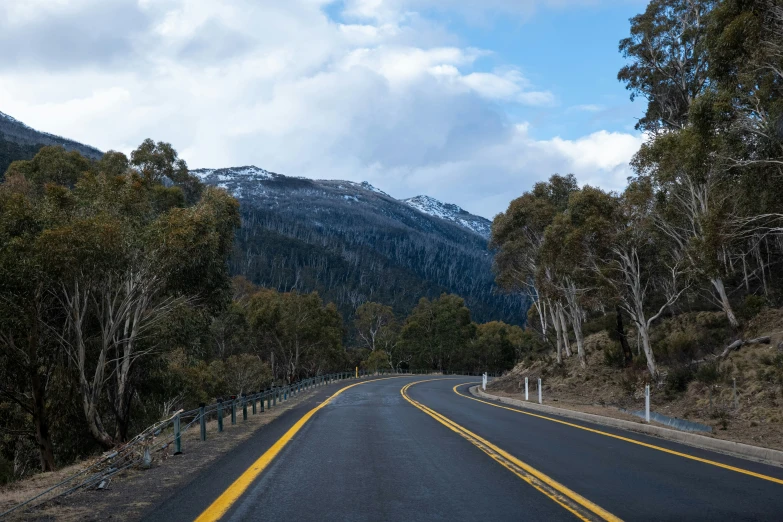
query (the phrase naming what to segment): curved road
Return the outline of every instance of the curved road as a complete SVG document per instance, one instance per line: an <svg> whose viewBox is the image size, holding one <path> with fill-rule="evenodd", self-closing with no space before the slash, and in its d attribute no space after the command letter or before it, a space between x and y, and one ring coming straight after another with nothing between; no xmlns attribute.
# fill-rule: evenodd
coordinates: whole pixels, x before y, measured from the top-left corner
<svg viewBox="0 0 783 522"><path fill-rule="evenodd" d="M474 399L466 390L473 378L398 377L364 382L345 389L346 382L326 387L314 397L278 418L146 516L148 520L347 520L352 521L473 520L783 520L783 469L609 428L550 416L530 415L513 408ZM340 393L323 405L324 400L342 388Z"/></svg>

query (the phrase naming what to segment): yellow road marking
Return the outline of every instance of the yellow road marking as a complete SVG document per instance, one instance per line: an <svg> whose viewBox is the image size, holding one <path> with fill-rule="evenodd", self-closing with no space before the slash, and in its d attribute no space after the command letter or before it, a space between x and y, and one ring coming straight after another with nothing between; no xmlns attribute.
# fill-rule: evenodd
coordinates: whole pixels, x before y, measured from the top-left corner
<svg viewBox="0 0 783 522"><path fill-rule="evenodd" d="M203 512L196 518L194 522L211 522L219 520L239 498L280 452L285 446L313 415L328 404L331 400L352 387L382 380L394 379L400 377L386 377L388 378L376 379L355 383L340 389L317 406L310 410L299 420L240 476Z"/></svg>
<svg viewBox="0 0 783 522"><path fill-rule="evenodd" d="M520 478L528 483L583 521L594 520L596 516L603 520L615 522L621 522L619 518L561 484L548 476L446 417L413 399L406 392L412 385L442 379L431 379L406 384L400 392L404 399L442 424L469 441Z"/></svg>
<svg viewBox="0 0 783 522"><path fill-rule="evenodd" d="M489 405L495 407L569 426L575 428L609 437L645 447L692 460L751 476L779 484L783 484L783 479L781 479L710 460L647 443L626 437L583 426L541 415L509 407L496 404L460 393L456 388L473 382L456 385L453 390L456 394L462 397Z"/></svg>

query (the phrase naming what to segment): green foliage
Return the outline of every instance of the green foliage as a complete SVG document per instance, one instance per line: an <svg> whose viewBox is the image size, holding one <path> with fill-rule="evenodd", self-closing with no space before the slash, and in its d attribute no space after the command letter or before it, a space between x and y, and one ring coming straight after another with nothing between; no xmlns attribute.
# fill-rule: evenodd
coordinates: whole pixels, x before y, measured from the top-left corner
<svg viewBox="0 0 783 522"><path fill-rule="evenodd" d="M29 160L33 158L42 145L23 145L7 140L0 132L0 183L4 179L4 175L8 168L14 161L23 160Z"/></svg>
<svg viewBox="0 0 783 522"><path fill-rule="evenodd" d="M159 355L180 346L195 355L207 355L209 314L224 309L231 292L226 264L239 218L237 202L221 190L195 191L200 196L189 202L180 196L195 180L180 169L172 187L165 187L159 178L132 170L128 161L121 153L110 153L94 163L78 154L58 147L43 147L32 159L12 162L0 190L0 369L4 384L0 389L0 424L30 433L19 440L35 449L24 455L7 446L0 447L3 454L29 469L27 459L37 459L45 471L95 449L95 441L106 447L125 439L136 423L149 421L148 400L167 395L159 390L166 381L159 369ZM133 417L134 406L144 412Z"/></svg>
<svg viewBox="0 0 783 522"><path fill-rule="evenodd" d="M582 328L585 336L605 331L610 335L610 338L616 334L616 315L612 313L597 316L585 322Z"/></svg>
<svg viewBox="0 0 783 522"><path fill-rule="evenodd" d="M705 384L712 385L726 380L726 376L725 372L721 370L720 365L716 362L712 361L700 365L696 371L695 375L695 379Z"/></svg>
<svg viewBox="0 0 783 522"><path fill-rule="evenodd" d="M367 370L373 372L383 369L387 369L389 365L389 362L387 353L381 350L376 350L371 352L370 352L366 360L362 362L362 367Z"/></svg>
<svg viewBox="0 0 783 522"><path fill-rule="evenodd" d="M460 361L460 355L466 352L475 334L476 326L471 322L470 313L462 298L454 295L443 294L440 298L431 301L423 297L406 320L400 335L400 340L405 349L412 355L411 367L443 371L458 369Z"/></svg>
<svg viewBox="0 0 783 522"><path fill-rule="evenodd" d="M768 302L766 297L750 294L745 297L742 307L738 310L743 320L748 321L757 316L764 308L768 306Z"/></svg>
<svg viewBox="0 0 783 522"><path fill-rule="evenodd" d="M342 345L342 318L333 304L324 305L318 293L302 294L297 292L281 293L268 289L261 289L249 298L248 305L248 322L260 352L270 361L273 354L276 361L272 369L275 377L292 382L305 376L321 374L332 370L346 368L346 355Z"/></svg>
<svg viewBox="0 0 783 522"><path fill-rule="evenodd" d="M665 385L665 392L668 396L673 397L686 391L689 383L695 379L696 377L694 370L690 365L678 365L671 368L670 369L667 375Z"/></svg>
<svg viewBox="0 0 783 522"><path fill-rule="evenodd" d="M620 344L612 341L604 350L604 365L615 368L625 368L625 359Z"/></svg>

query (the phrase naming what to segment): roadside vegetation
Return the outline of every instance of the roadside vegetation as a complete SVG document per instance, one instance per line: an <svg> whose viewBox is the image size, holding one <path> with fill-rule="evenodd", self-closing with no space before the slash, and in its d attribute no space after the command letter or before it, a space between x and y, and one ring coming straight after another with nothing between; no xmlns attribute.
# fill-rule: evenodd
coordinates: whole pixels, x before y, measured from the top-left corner
<svg viewBox="0 0 783 522"><path fill-rule="evenodd" d="M623 406L629 397L638 400L645 383L653 383L656 397L666 397L670 408L687 417L711 418L720 430L744 414L746 427L780 422L779 407L783 349L779 316L783 298L783 139L783 10L773 1L653 0L644 12L631 20L631 35L619 43L620 51L629 61L617 75L634 97L647 100L646 112L635 126L649 138L632 161L634 173L624 191L615 193L580 184L574 175L554 175L517 199L493 223L492 244L498 251L495 262L497 280L507 291L527 294L534 302L527 324L538 333L529 351L548 349L546 357L526 360L514 370L514 376L547 376L550 385L582 397L584 403ZM737 379L741 400L734 401L733 380Z"/></svg>
<svg viewBox="0 0 783 522"><path fill-rule="evenodd" d="M360 367L367 370L505 371L520 358L525 334L520 327L497 322L475 324L463 299L452 294L420 301L407 317L395 315L388 304L365 302L346 321L333 303L325 303L317 293L284 292L259 286L229 272L230 261L236 254L240 215L238 202L222 189L203 186L169 144L147 140L129 156L110 151L97 161L57 146L8 151L14 157L0 183L0 482L10 482L41 471L51 471L123 443L149 425L183 408L188 409L233 394L256 391L318 375Z"/></svg>

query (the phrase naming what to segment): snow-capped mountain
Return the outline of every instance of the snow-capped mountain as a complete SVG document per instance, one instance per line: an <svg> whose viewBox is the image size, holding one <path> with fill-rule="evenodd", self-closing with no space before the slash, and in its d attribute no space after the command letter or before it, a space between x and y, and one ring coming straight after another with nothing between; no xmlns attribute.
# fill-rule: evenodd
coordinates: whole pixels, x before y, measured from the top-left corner
<svg viewBox="0 0 783 522"><path fill-rule="evenodd" d="M445 203L426 195L420 195L412 198L401 200L405 203L421 212L453 222L462 227L472 231L489 240L491 228L491 222L485 218L471 214L455 204Z"/></svg>
<svg viewBox="0 0 783 522"><path fill-rule="evenodd" d="M433 298L445 293L454 293L464 298L474 318L479 321L499 320L519 324L528 305L524 298L498 293L492 272L492 254L487 247L488 221L468 213L455 205L445 204L431 198L419 197L404 201L392 197L369 183L334 180L319 180L281 175L253 166L190 170L206 184L224 188L239 200L243 224L238 233L231 267L233 273L243 275L257 284L282 290L315 291L326 301L334 302L343 313L350 314L362 302L373 301L391 305L398 313L407 313L422 296Z"/></svg>
<svg viewBox="0 0 783 522"><path fill-rule="evenodd" d="M456 205L442 202L428 196L419 196L403 200L397 200L368 182L358 182L333 180L318 180L280 175L254 166L237 167L214 169L196 169L190 171L205 183L223 188L238 198L276 198L280 196L269 190L269 186L262 182L276 181L283 184L287 183L312 183L311 192L319 187L324 190L334 191L333 195L347 201L358 202L368 192L405 205L430 216L448 221L477 234L485 239L489 238L491 222L485 218L471 214Z"/></svg>

